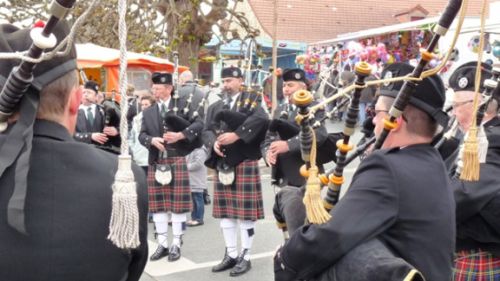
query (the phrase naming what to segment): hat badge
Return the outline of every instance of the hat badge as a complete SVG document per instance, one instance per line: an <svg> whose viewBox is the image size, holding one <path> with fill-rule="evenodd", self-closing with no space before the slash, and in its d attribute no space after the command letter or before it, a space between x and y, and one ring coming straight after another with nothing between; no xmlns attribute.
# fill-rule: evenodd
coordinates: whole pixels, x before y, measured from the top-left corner
<svg viewBox="0 0 500 281"><path fill-rule="evenodd" d="M299 73L295 73L295 79L299 80L300 78L301 80L301 74Z"/></svg>
<svg viewBox="0 0 500 281"><path fill-rule="evenodd" d="M388 71L383 78L384 79L392 79L393 77L393 75L391 71ZM390 82L385 82L382 84L386 87L387 87L392 83Z"/></svg>
<svg viewBox="0 0 500 281"><path fill-rule="evenodd" d="M238 73L235 69L232 73L233 76L236 77L238 76Z"/></svg>
<svg viewBox="0 0 500 281"><path fill-rule="evenodd" d="M463 89L467 87L469 83L469 81L467 77L463 77L459 79L458 84L459 88Z"/></svg>

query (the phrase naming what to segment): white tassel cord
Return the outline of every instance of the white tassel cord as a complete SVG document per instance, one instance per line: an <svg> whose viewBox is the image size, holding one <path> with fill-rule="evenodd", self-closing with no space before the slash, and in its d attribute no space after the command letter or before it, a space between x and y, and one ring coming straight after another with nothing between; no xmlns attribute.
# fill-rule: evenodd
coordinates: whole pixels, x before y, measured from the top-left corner
<svg viewBox="0 0 500 281"><path fill-rule="evenodd" d="M132 160L130 155L119 155L119 165L113 186L112 209L108 238L118 247L123 249L136 248L140 245L139 234L139 219L137 207L137 200L136 185L131 167Z"/></svg>
<svg viewBox="0 0 500 281"><path fill-rule="evenodd" d="M128 82L127 79L127 57L126 42L127 32L126 19L125 17L127 0L118 0L119 24L120 60L120 83L119 88L121 96L121 117L120 124L121 146L121 154L118 161L118 168L113 186L112 209L108 239L119 248L125 249L136 248L140 245L139 232L139 214L137 204L137 198L136 185L131 167L132 161L129 154L127 138L128 126L126 117L128 109L126 94Z"/></svg>

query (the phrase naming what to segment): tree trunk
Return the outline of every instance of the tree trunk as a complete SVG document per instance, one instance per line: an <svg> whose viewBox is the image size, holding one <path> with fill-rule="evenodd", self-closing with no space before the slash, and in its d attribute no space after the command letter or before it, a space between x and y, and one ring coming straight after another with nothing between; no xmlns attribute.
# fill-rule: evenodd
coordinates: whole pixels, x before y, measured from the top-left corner
<svg viewBox="0 0 500 281"><path fill-rule="evenodd" d="M189 67L193 74L193 77L197 78L198 70L198 60L197 60L200 47L200 42L198 39L194 41L181 42L179 45L178 49L179 57L179 61L180 65L187 66Z"/></svg>
<svg viewBox="0 0 500 281"><path fill-rule="evenodd" d="M200 7L194 7L191 1L187 0L177 0L175 3L175 7L169 7L170 9L174 8L167 15L167 33L171 48L170 52L177 51L179 54L179 65L188 66L193 73L194 77L197 77L198 67L198 52L201 44L199 38L190 38L189 27L189 23L187 28L181 28L183 17L191 15L191 19L195 19L198 15L197 14ZM176 44L172 44L175 40ZM179 26L180 30L177 29Z"/></svg>

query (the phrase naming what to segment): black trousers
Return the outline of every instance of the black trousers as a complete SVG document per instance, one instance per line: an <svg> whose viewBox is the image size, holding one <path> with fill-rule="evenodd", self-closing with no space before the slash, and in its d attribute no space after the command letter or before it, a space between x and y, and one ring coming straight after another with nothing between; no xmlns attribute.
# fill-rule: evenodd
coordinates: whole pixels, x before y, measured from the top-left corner
<svg viewBox="0 0 500 281"><path fill-rule="evenodd" d="M306 213L304 203L303 205L304 190L303 188L291 186L283 186L280 190L275 197L275 204L273 208L273 212L277 221L281 223L286 223L289 234L292 235L294 231L304 225L306 217Z"/></svg>

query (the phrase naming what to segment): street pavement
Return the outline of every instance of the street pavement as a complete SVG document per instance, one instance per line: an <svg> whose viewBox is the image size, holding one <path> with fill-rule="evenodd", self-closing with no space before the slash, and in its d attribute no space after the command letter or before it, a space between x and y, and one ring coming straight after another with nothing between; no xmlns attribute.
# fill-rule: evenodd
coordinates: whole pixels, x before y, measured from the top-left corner
<svg viewBox="0 0 500 281"><path fill-rule="evenodd" d="M212 205L205 206L204 226L188 227L184 236L184 244L181 250L182 255L181 259L175 262L168 262L166 258L153 262L148 262L140 281L186 281L193 280L206 281L213 280L222 281L226 280L253 281L258 280L269 281L274 280L272 258L277 247L284 242L281 231L276 226L272 211L275 191L270 182L270 168L266 167L261 159L261 172L265 213L265 219L257 221L256 232L251 253L252 269L247 273L238 277L229 277L229 271L218 273L211 273L211 267L219 263L223 256L225 248L222 234L219 227L219 221L212 217ZM346 182L343 189L344 193L359 162L355 159L345 170ZM149 223L149 253L151 254L156 249L157 245L154 238L153 224ZM343 124L327 121L327 132L338 132L342 130ZM212 176L208 177L208 184L209 193L213 195L213 185ZM351 143L356 143L361 137L361 133L357 132L353 137ZM332 163L325 168L332 167Z"/></svg>

